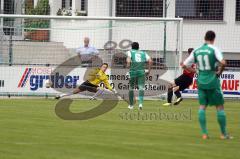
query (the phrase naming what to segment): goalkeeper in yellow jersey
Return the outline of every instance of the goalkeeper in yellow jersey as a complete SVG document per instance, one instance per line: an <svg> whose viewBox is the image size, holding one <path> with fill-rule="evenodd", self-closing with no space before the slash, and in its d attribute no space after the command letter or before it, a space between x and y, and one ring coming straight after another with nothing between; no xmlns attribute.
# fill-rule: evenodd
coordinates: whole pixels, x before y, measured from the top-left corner
<svg viewBox="0 0 240 159"><path fill-rule="evenodd" d="M114 93L116 92L112 89L112 88L108 81L108 78L106 74L105 73L108 67L108 65L107 63L103 63L100 68L95 69L90 71L90 72L87 76L87 80L80 85L77 89L73 90L73 92L61 94L56 96L55 99L59 99L65 96L68 96L82 92L87 90L87 91L95 93L93 97L90 99L95 99L96 97L100 95L106 90L98 85L103 82L106 88Z"/></svg>

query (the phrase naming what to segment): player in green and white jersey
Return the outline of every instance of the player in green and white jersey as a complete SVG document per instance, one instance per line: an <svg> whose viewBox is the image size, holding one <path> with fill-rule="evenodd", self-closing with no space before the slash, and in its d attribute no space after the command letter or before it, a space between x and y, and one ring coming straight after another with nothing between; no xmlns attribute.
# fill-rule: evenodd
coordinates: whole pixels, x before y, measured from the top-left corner
<svg viewBox="0 0 240 159"><path fill-rule="evenodd" d="M218 78L223 71L226 63L223 57L222 53L217 47L213 46L215 40L216 34L212 31L208 31L205 36L205 43L200 47L195 49L191 55L185 60L182 66L183 68L187 69L191 64L196 63L198 67L198 77L197 81L198 89L198 95L200 106L198 114L199 116L199 121L202 131L202 139L208 139L208 133L206 125L206 117L205 112L208 105L211 106L213 105L216 106L218 123L219 123L221 131L221 139L228 139L230 138L226 130L226 115L224 109L224 100L219 78Z"/></svg>
<svg viewBox="0 0 240 159"><path fill-rule="evenodd" d="M150 57L146 52L142 51L139 50L139 45L137 42L133 42L132 45L132 50L128 51L127 56L127 67L130 68L129 75L130 73L130 79L129 84L130 82L129 95L129 104L128 108L131 109L133 109L134 97L134 89L137 87L139 91L139 97L138 95L139 105L139 109L141 110L143 106L143 101L145 85L145 76L149 74L151 69L152 61ZM146 63L148 63L148 70L146 71L145 72Z"/></svg>

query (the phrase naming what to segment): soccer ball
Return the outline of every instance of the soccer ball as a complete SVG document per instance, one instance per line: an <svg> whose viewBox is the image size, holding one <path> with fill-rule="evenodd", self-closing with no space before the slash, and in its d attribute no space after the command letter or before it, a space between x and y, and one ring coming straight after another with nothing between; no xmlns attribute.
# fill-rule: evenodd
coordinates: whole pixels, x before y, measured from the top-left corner
<svg viewBox="0 0 240 159"><path fill-rule="evenodd" d="M49 79L45 81L45 84L46 88L50 88L52 85L52 83Z"/></svg>

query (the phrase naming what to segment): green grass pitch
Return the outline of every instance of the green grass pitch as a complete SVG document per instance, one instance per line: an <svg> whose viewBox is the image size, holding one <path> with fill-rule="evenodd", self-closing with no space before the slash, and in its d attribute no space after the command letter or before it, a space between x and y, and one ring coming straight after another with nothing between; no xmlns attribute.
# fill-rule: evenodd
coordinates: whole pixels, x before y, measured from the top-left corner
<svg viewBox="0 0 240 159"><path fill-rule="evenodd" d="M184 100L179 107L163 107L161 101L145 101L142 113L148 114L161 111L167 114L186 112L185 118L178 120L164 118L160 119L152 118L147 120L127 117L122 115L130 114L127 108L127 104L121 100L115 109L101 116L85 121L69 121L63 120L57 117L54 111L55 105L57 101L53 100L39 99L0 99L0 159L95 159L155 159L159 158L164 159L214 159L229 159L238 158L240 155L239 147L240 149L240 122L239 101L226 101L226 109L228 129L231 134L235 138L232 140L220 140L219 128L216 118L216 112L214 107L207 109L207 119L210 136L210 140L202 140L197 118L198 104L196 100ZM90 109L101 101L75 100L71 107L73 113ZM139 112L135 109L132 114Z"/></svg>

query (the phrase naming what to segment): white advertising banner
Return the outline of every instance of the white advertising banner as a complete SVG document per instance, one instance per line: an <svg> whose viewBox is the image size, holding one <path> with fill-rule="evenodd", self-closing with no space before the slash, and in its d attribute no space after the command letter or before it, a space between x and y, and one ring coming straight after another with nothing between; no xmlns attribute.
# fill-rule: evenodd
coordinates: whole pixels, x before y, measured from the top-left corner
<svg viewBox="0 0 240 159"><path fill-rule="evenodd" d="M58 72L55 72L54 77L50 77L52 72L56 68L52 67L46 67L10 66L0 66L0 94L8 93L41 94L51 94L60 93L56 90L60 90L61 88L70 89L74 89L83 82L85 71L86 73L86 68L76 68L66 75L64 75ZM224 72L220 78L222 86L223 94L224 92L225 97L240 97L240 72ZM197 89L196 76L192 85L187 89L183 92L183 96L188 97L197 97ZM53 88L46 88L45 84L46 80L51 79L49 78L53 79ZM171 75L166 73L161 76L164 77L166 81L172 81L174 75ZM108 74L112 71L108 70ZM121 83L117 86L119 87Z"/></svg>

